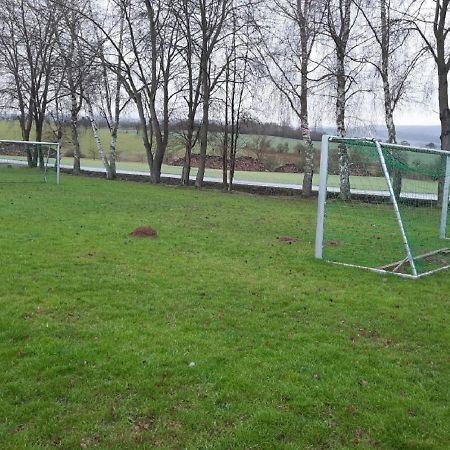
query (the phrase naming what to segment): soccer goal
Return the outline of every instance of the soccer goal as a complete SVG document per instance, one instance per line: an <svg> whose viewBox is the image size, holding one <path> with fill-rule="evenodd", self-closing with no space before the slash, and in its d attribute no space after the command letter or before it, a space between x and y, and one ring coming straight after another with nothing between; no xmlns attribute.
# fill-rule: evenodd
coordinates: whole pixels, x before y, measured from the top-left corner
<svg viewBox="0 0 450 450"><path fill-rule="evenodd" d="M390 273L409 278L417 278L450 268L450 242L447 229L450 179L450 152L432 148L420 148L382 143L369 138L357 139L323 136L321 151L319 197L315 257L337 264L368 269L381 273Z"/></svg>
<svg viewBox="0 0 450 450"><path fill-rule="evenodd" d="M0 183L34 183L49 182L60 183L60 156L60 143L5 140L0 140Z"/></svg>

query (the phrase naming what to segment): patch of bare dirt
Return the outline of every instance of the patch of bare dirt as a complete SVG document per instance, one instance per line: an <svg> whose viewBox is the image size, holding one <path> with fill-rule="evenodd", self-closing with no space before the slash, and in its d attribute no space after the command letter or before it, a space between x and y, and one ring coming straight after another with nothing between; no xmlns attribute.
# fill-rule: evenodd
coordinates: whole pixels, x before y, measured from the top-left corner
<svg viewBox="0 0 450 450"><path fill-rule="evenodd" d="M287 236L280 236L276 238L279 242L280 242L288 244L292 244L300 241L296 238Z"/></svg>
<svg viewBox="0 0 450 450"><path fill-rule="evenodd" d="M260 172L269 171L265 164L256 160L257 159L247 156L236 157L235 166L235 170L242 171L255 171ZM223 165L222 157L218 156L208 155L206 158L206 167L213 169L222 169ZM191 158L191 167L198 167L200 160L200 156L195 154ZM170 163L171 165L178 166L183 166L184 162L184 158L178 158ZM227 165L229 169L229 160Z"/></svg>
<svg viewBox="0 0 450 450"><path fill-rule="evenodd" d="M150 227L143 226L137 228L132 232L128 235L131 237L136 237L155 238L157 235L157 231Z"/></svg>
<svg viewBox="0 0 450 450"><path fill-rule="evenodd" d="M430 256L423 259L432 264L441 265L445 265L449 264L449 259L447 258L435 256Z"/></svg>
<svg viewBox="0 0 450 450"><path fill-rule="evenodd" d="M342 242L338 240L327 240L329 241L325 241L324 244L325 247L338 247L342 245Z"/></svg>
<svg viewBox="0 0 450 450"><path fill-rule="evenodd" d="M274 169L274 172L289 173L302 173L303 171L303 169L299 166L295 164L291 163L287 163Z"/></svg>

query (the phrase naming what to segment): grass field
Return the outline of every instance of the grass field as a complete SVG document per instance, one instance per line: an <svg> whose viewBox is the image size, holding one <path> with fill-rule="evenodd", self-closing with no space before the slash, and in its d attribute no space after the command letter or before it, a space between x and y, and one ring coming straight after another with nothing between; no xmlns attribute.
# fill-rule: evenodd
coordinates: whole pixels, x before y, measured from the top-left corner
<svg viewBox="0 0 450 450"><path fill-rule="evenodd" d="M301 449L383 448L388 449L448 449L450 445L449 272L414 282L331 265L313 260L315 202L293 198L271 198L237 194L64 176L60 188L50 184L0 184L1 233L0 238L0 449L40 448ZM131 239L127 234L140 224L157 228L159 235L155 240ZM348 224L349 232L367 218L362 211ZM277 238L283 236L298 239L289 244Z"/></svg>
<svg viewBox="0 0 450 450"><path fill-rule="evenodd" d="M240 181L246 181L264 183L288 184L300 185L303 180L303 174L299 173L254 172L246 171L236 171L235 176L235 180ZM377 177L352 176L350 181L353 189L371 190L378 191L387 191L387 186L384 178ZM410 180L406 178L403 181L403 192L411 192L419 194L424 193L436 194L437 190L437 182L433 181L424 181ZM148 165L144 163L119 162L116 167L120 170L137 171L149 174ZM102 162L98 160L83 159L82 162L82 169L97 168L103 168ZM181 175L182 168L177 166L163 165L162 169L162 173L166 175ZM217 169L206 169L205 176L215 178L221 181L222 175L222 171ZM339 175L328 175L328 187L339 187ZM22 175L15 171L14 178L26 181L29 177L28 170L25 166ZM73 161L69 158L63 158L61 163L72 167ZM313 185L319 186L319 175L317 172L313 178ZM0 160L0 176L4 176L6 168L2 165ZM197 172L197 168L192 168L191 175L195 176ZM50 178L55 174L49 173Z"/></svg>

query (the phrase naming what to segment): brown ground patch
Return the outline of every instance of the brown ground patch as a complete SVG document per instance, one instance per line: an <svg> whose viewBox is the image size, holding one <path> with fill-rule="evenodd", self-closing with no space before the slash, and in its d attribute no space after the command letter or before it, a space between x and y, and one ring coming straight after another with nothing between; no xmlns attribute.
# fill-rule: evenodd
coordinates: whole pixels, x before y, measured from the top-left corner
<svg viewBox="0 0 450 450"><path fill-rule="evenodd" d="M303 169L299 166L293 163L287 163L274 169L274 172L289 173L302 173L303 171Z"/></svg>
<svg viewBox="0 0 450 450"><path fill-rule="evenodd" d="M133 232L132 231L129 235L129 236L134 237L140 237L155 238L157 235L157 231L150 227L147 227L144 226L136 228Z"/></svg>
<svg viewBox="0 0 450 450"><path fill-rule="evenodd" d="M244 171L252 171L263 172L268 170L268 168L263 162L259 161L254 158L247 156L241 156L236 158L235 163L235 170ZM223 166L223 161L221 156L207 155L206 157L205 166L208 168L217 169L221 169ZM193 154L191 158L191 167L198 167L200 163L200 158L198 154ZM170 162L171 165L176 166L183 166L184 162L184 158L179 158L175 160ZM229 169L229 160L226 165Z"/></svg>
<svg viewBox="0 0 450 450"><path fill-rule="evenodd" d="M299 242L299 240L295 238L287 236L280 236L276 238L279 241L287 244L291 244L294 243Z"/></svg>
<svg viewBox="0 0 450 450"><path fill-rule="evenodd" d="M444 257L440 257L437 255L433 256L431 256L424 258L426 261L432 264L441 265L441 266L448 265L450 262L450 260L449 259Z"/></svg>
<svg viewBox="0 0 450 450"><path fill-rule="evenodd" d="M342 242L338 240L327 240L329 241L325 241L324 244L325 247L338 247L342 245Z"/></svg>

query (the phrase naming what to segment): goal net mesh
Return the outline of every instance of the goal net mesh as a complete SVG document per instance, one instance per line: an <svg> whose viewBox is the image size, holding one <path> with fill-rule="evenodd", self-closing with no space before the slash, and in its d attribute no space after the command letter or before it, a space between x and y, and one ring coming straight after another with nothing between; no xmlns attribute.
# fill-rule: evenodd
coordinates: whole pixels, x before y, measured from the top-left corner
<svg viewBox="0 0 450 450"><path fill-rule="evenodd" d="M58 144L50 143L39 143L20 141L6 141L2 140L0 143L0 183L37 183L48 182L57 183Z"/></svg>
<svg viewBox="0 0 450 450"><path fill-rule="evenodd" d="M450 266L450 241L441 238L442 220L443 192L446 176L447 156L405 146L401 147L387 144L377 145L374 141L332 138L328 147L328 165L327 198L325 209L325 223L323 239L323 258L330 261L402 274L419 276ZM350 198L345 199L341 187L348 177L342 176L347 167L350 187ZM445 201L448 206L448 195Z"/></svg>

